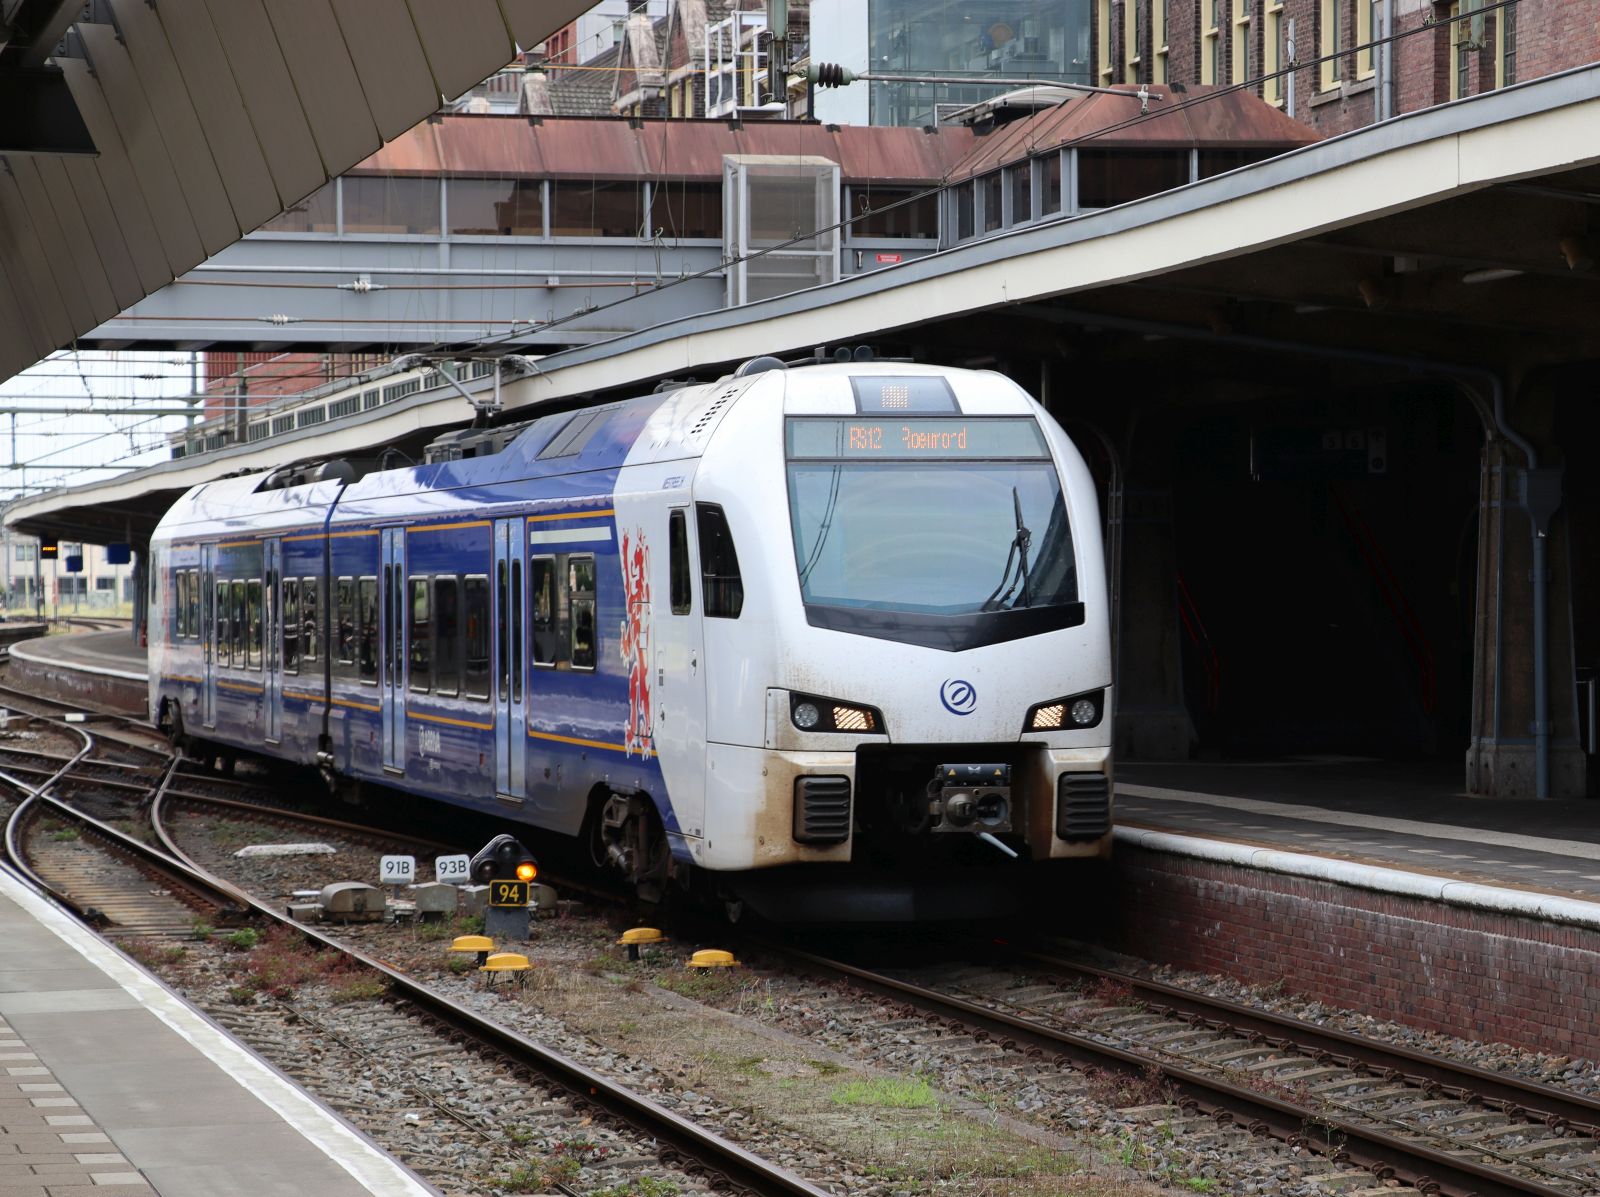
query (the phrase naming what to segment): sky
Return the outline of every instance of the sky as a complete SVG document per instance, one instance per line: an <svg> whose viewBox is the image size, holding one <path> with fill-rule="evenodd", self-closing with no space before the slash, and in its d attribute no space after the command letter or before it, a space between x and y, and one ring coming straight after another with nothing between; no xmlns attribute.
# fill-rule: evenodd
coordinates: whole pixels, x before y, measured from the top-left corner
<svg viewBox="0 0 1600 1197"><path fill-rule="evenodd" d="M168 434L184 429L183 417L152 414L152 410L177 408L191 392L191 355L181 351L62 351L0 385L0 503L51 487L80 485L169 459Z"/></svg>

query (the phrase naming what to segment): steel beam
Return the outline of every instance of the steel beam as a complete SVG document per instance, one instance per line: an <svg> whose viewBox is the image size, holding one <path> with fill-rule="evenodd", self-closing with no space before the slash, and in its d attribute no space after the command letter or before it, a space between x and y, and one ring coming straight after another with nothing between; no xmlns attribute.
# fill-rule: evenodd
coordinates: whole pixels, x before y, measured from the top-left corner
<svg viewBox="0 0 1600 1197"><path fill-rule="evenodd" d="M61 70L56 66L12 71L0 69L0 112L6 113L6 120L0 124L0 155L96 156L97 150Z"/></svg>

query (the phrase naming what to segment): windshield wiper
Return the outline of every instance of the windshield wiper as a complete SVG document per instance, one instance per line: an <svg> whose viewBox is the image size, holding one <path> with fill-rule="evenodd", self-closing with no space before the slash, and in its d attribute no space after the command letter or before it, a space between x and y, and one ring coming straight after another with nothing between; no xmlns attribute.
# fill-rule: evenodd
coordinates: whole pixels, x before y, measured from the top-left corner
<svg viewBox="0 0 1600 1197"><path fill-rule="evenodd" d="M1031 545L1031 531L1024 525L1018 489L1012 487L1016 533L1011 542L1000 582L980 609L986 612L1005 606L1020 582L1021 594L1017 603L1011 604L1012 609L1031 607L1028 551ZM1016 562L1016 576L1013 580L1013 562Z"/></svg>

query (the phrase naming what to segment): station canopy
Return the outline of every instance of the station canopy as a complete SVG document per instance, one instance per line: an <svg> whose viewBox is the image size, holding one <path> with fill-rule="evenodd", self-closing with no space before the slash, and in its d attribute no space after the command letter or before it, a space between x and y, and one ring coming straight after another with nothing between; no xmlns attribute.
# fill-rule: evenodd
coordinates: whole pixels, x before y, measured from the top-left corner
<svg viewBox="0 0 1600 1197"><path fill-rule="evenodd" d="M368 0L161 0L5 0L0 3L0 380L14 375L144 298L310 194L512 60L518 46L533 46L589 7L589 0L414 0L379 5Z"/></svg>

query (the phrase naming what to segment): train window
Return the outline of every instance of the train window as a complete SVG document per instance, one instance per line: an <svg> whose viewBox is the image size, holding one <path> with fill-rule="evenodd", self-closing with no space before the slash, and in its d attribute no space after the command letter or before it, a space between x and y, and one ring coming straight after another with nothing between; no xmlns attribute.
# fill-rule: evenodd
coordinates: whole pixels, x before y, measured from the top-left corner
<svg viewBox="0 0 1600 1197"><path fill-rule="evenodd" d="M199 570L190 570L189 575L190 581L188 597L188 635L193 638L199 638L201 634L200 609L201 582Z"/></svg>
<svg viewBox="0 0 1600 1197"><path fill-rule="evenodd" d="M591 670L595 668L597 629L595 615L595 565L593 556L572 556L568 560L569 598L571 617L571 663L573 669Z"/></svg>
<svg viewBox="0 0 1600 1197"><path fill-rule="evenodd" d="M433 623L431 617L431 597L430 578L424 576L410 578L409 671L409 685L412 690L427 692L433 687Z"/></svg>
<svg viewBox="0 0 1600 1197"><path fill-rule="evenodd" d="M523 568L520 559L511 562L511 696L513 701L521 701L524 675L526 667L523 652L525 609L523 597Z"/></svg>
<svg viewBox="0 0 1600 1197"><path fill-rule="evenodd" d="M340 673L353 675L356 656L356 590L354 578L341 576L337 581L337 637L336 646L337 660L341 667Z"/></svg>
<svg viewBox="0 0 1600 1197"><path fill-rule="evenodd" d="M433 612L435 643L435 692L442 695L456 695L460 691L461 629L459 614L460 591L458 578L440 576L433 579Z"/></svg>
<svg viewBox="0 0 1600 1197"><path fill-rule="evenodd" d="M302 642L301 650L302 658L308 662L317 661L319 654L319 625L320 619L319 596L319 587L317 578L302 578L301 589Z"/></svg>
<svg viewBox="0 0 1600 1197"><path fill-rule="evenodd" d="M300 581L292 578L283 580L282 617L282 651L283 673L288 674L299 674L301 628Z"/></svg>
<svg viewBox="0 0 1600 1197"><path fill-rule="evenodd" d="M206 637L207 659L210 659L210 651L214 642L215 630L210 623L214 618L214 607L212 593L212 574L207 570L203 576L203 608L201 615L205 622L196 627L196 635L201 634L203 628Z"/></svg>
<svg viewBox="0 0 1600 1197"><path fill-rule="evenodd" d="M743 597L742 579L734 543L722 508L718 505L702 503L697 505L697 523L702 573L702 591L705 616L737 619L742 609Z"/></svg>
<svg viewBox="0 0 1600 1197"><path fill-rule="evenodd" d="M230 662L231 630L231 605L229 599L229 586L226 581L215 582L214 593L216 663L226 667Z"/></svg>
<svg viewBox="0 0 1600 1197"><path fill-rule="evenodd" d="M175 634L177 638L184 638L189 635L188 618L188 598L191 578L187 572L177 572L176 577L175 618Z"/></svg>
<svg viewBox="0 0 1600 1197"><path fill-rule="evenodd" d="M558 615L556 590L557 580L557 566L555 557L535 557L532 562L533 574L532 612L533 616L533 659L536 666L554 666L559 659L561 639Z"/></svg>
<svg viewBox="0 0 1600 1197"><path fill-rule="evenodd" d="M247 627L245 591L245 583L241 579L230 582L231 632L231 654L233 668L242 669L247 667L245 647Z"/></svg>
<svg viewBox="0 0 1600 1197"><path fill-rule="evenodd" d="M485 699L489 697L490 647L489 642L490 598L488 577L483 575L467 576L464 581L464 689L468 697Z"/></svg>
<svg viewBox="0 0 1600 1197"><path fill-rule="evenodd" d="M671 510L669 516L669 577L671 612L678 615L689 614L692 609L691 567L690 562L685 509L680 508Z"/></svg>
<svg viewBox="0 0 1600 1197"><path fill-rule="evenodd" d="M360 680L366 684L377 684L377 662L379 627L378 582L376 576L364 576L359 579L358 590L358 663Z"/></svg>
<svg viewBox="0 0 1600 1197"><path fill-rule="evenodd" d="M250 579L245 584L246 653L248 668L259 671L262 665L263 597L263 588L261 579Z"/></svg>
<svg viewBox="0 0 1600 1197"><path fill-rule="evenodd" d="M504 699L509 693L508 658L508 644L510 625L508 602L508 583L507 564L502 560L496 566L496 625L500 633L497 638L496 667L498 682L498 695Z"/></svg>

